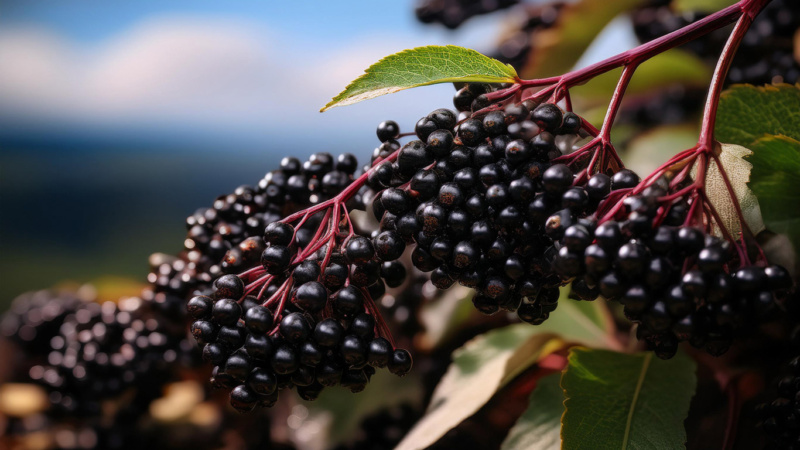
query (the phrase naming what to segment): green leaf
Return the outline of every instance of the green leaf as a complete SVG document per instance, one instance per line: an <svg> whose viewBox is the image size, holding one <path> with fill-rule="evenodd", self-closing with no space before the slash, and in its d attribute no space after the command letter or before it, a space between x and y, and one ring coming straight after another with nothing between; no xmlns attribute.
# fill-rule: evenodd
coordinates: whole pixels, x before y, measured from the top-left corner
<svg viewBox="0 0 800 450"><path fill-rule="evenodd" d="M764 135L784 135L800 141L800 85L779 84L760 87L748 85L737 85L723 92L720 100L715 131L715 138L721 142L736 144L752 149L752 144Z"/></svg>
<svg viewBox="0 0 800 450"><path fill-rule="evenodd" d="M718 11L735 3L738 0L673 0L670 6L675 12L699 12L712 13Z"/></svg>
<svg viewBox="0 0 800 450"><path fill-rule="evenodd" d="M681 352L669 361L660 360L651 352L635 354L626 354L603 350L594 350L583 348L573 348L570 353L568 366L560 380L566 396L561 435L564 449L670 449L683 448L686 441L686 434L683 423L688 413L690 402L696 387L695 363Z"/></svg>
<svg viewBox="0 0 800 450"><path fill-rule="evenodd" d="M352 82L319 111L323 112L333 107L349 105L365 100L419 86L450 82L477 82L496 83L517 82L517 73L513 67L473 50L455 46L425 46L406 50L387 56L365 70L364 74Z"/></svg>
<svg viewBox="0 0 800 450"><path fill-rule="evenodd" d="M564 5L559 14L557 23L552 27L535 33L531 39L533 47L525 67L521 71L524 78L537 78L560 75L570 70L584 53L589 46L610 21L620 14L642 3L644 0L617 0L609 2L594 0L581 0L576 2L570 2Z"/></svg>
<svg viewBox="0 0 800 450"><path fill-rule="evenodd" d="M784 136L765 136L755 142L752 146L753 153L748 159L753 165L749 186L758 198L764 220L769 229L775 232L787 234L796 250L800 249L800 141Z"/></svg>
<svg viewBox="0 0 800 450"><path fill-rule="evenodd" d="M426 414L397 446L396 450L405 450L426 448L436 442L450 430L479 410L497 391L542 357L560 348L563 344L554 334L537 332L532 325L525 324L518 324L491 331L472 340L453 354L453 362L435 390Z"/></svg>
<svg viewBox="0 0 800 450"><path fill-rule="evenodd" d="M565 298L566 289L562 289L562 296L557 310L552 313L550 319L540 326L517 324L490 331L475 338L453 353L453 362L435 390L426 414L406 436L397 449L409 449L426 448L437 441L450 430L479 410L499 390L521 373L552 352L561 348L568 342L599 346L609 346L614 342L607 333L605 316L598 301L592 302L579 302Z"/></svg>
<svg viewBox="0 0 800 450"><path fill-rule="evenodd" d="M501 446L501 450L528 450L561 448L561 420L564 410L564 393L560 386L561 373L555 373L539 380L535 389L531 394L528 407L512 428Z"/></svg>

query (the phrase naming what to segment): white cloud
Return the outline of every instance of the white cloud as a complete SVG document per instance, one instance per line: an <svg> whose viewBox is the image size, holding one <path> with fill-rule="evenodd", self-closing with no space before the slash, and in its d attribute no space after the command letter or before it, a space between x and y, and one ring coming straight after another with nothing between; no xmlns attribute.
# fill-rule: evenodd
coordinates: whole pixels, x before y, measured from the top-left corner
<svg viewBox="0 0 800 450"><path fill-rule="evenodd" d="M387 108L405 110L412 104L414 112L401 113L399 118L420 116L437 104L418 106L422 98L430 101L431 87L420 93L407 93L401 98L348 109L347 113L331 112L322 120L316 110L371 63L388 54L419 43L381 38L355 40L349 43L322 46L283 35L279 39L254 23L173 16L149 20L99 44L73 42L45 30L33 28L11 28L0 31L0 115L6 121L45 126L52 123L92 127L138 125L169 127L173 125L223 132L240 130L262 134L290 128L318 128L332 130L354 120L368 120L366 129L394 114L379 113Z"/></svg>

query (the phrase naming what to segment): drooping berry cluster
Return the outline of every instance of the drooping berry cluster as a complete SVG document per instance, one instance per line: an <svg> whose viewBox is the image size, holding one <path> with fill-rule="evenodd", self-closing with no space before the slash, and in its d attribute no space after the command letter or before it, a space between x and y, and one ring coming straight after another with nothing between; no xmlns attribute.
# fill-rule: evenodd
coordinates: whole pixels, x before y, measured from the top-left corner
<svg viewBox="0 0 800 450"><path fill-rule="evenodd" d="M294 270L293 277L300 281L311 270L318 276L304 282L290 292L291 301L284 295L283 310L276 310L274 306L244 292L245 287L240 278L234 275L226 275L216 279L214 296L195 296L188 305L190 315L197 320L192 324L192 332L199 343L203 344L203 358L215 365L213 382L216 386L231 389L231 404L239 410L250 410L257 404L271 407L277 400L279 390L294 387L304 399L314 400L325 386L343 385L355 393L363 390L376 368L388 367L394 374L403 375L411 369L410 355L404 350L394 349L390 341L377 335L375 318L365 310L367 292L353 285L341 286L330 299L326 286L317 280L321 274L307 264ZM330 317L322 318L327 308Z"/></svg>
<svg viewBox="0 0 800 450"><path fill-rule="evenodd" d="M773 0L767 4L756 18L738 50L728 74L728 82L733 83L768 84L774 82L795 83L800 80L800 62L795 41L795 34L800 27L800 13L792 0ZM654 0L648 5L634 12L632 17L635 31L641 41L646 42L676 30L706 16L702 13L684 12L678 15L666 1ZM708 38L691 41L685 45L686 49L705 59L711 64L715 64L729 32L725 29L710 33Z"/></svg>
<svg viewBox="0 0 800 450"><path fill-rule="evenodd" d="M519 0L420 0L417 4L415 11L418 19L424 23L440 23L450 29L455 29L470 18L474 16L486 14L505 8L507 8L519 2Z"/></svg>
<svg viewBox="0 0 800 450"><path fill-rule="evenodd" d="M669 183L662 179L637 194L626 197L619 221L603 219L597 227L590 221L568 227L564 233L554 267L564 278L572 278L572 297L592 301L599 295L623 304L626 317L639 324L637 332L661 358L669 358L676 353L679 341L687 341L715 356L725 353L741 326L748 322L767 319L774 310L776 297L792 286L792 281L787 271L779 266L762 267L746 263L735 253L731 243L711 235L686 220L692 206L682 197L665 204L663 199L668 198ZM627 174L635 186L638 179L632 172L622 171L615 175L615 179Z"/></svg>
<svg viewBox="0 0 800 450"><path fill-rule="evenodd" d="M473 300L478 309L488 314L503 310L516 311L522 320L540 324L556 306L561 279L554 274L546 256L563 228L547 220L554 213L563 215L564 225L585 216L610 189L610 183L606 183L606 190L593 192L591 200L583 188L572 188L573 174L569 167L551 162L562 155L559 146L569 149L581 136L581 118L550 103L512 102L492 110L485 85L471 84L458 89L453 102L460 111L460 123L454 112L446 109L435 110L417 122L415 131L418 138L401 147L396 162L379 164L370 180L372 189L379 190L372 203L372 211L382 224L374 243L379 257L398 258L407 244L415 244L410 258L415 267L431 274L431 281L438 288L445 289L457 281L478 291Z"/></svg>
<svg viewBox="0 0 800 450"><path fill-rule="evenodd" d="M387 286L396 287L404 281L406 269L399 263L377 255L371 240L356 233L344 199L333 196L352 183L357 162L348 155L343 155L335 167L328 154L318 154L302 167L285 158L279 177L274 171L265 187L289 197L273 204L286 207L267 212L260 218L262 224L266 217L275 220L262 229L262 236L247 238L223 257L219 270L228 274L217 277L212 290L199 293L189 301L189 312L193 319L192 334L204 346L203 357L215 365L214 383L231 390L231 403L239 410L251 409L257 403L268 406L276 401L278 390L295 386L303 398L314 399L324 387L341 383L354 391L362 390L376 367L389 367L392 372L403 375L410 369L411 359L405 350L395 349L373 299L382 297ZM311 187L299 194L281 187L296 184L300 173ZM397 136L397 131L388 127L386 139ZM318 162L325 160L332 162L327 166ZM323 195L315 196L321 185ZM352 201L360 202L357 192ZM230 264L234 258L242 263ZM323 203L323 196L331 200Z"/></svg>

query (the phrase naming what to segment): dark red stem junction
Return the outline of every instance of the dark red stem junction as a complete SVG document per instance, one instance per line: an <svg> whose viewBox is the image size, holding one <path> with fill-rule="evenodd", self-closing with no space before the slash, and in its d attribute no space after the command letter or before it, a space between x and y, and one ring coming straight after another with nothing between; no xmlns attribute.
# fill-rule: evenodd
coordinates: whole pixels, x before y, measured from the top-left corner
<svg viewBox="0 0 800 450"><path fill-rule="evenodd" d="M729 178L719 158L721 148L714 138L714 129L719 101L725 78L736 52L753 19L770 0L742 0L737 3L671 33L595 64L559 76L532 80L519 80L518 84L507 89L493 93L492 99L502 99L512 96L518 100L532 99L537 102L563 102L567 110L572 109L568 89L582 84L599 75L621 67L622 71L599 131L584 120L583 129L593 138L577 150L554 160L572 166L580 164L582 168L575 180L575 185L581 185L594 173L618 170L623 166L610 140L610 131L627 87L640 64L659 54L730 24L736 22L717 63L710 85L704 110L700 134L696 145L677 154L647 177L635 188L615 192L598 210L597 216L600 221L612 220L624 211L623 201L627 196L639 194L665 176L670 182L670 193L661 198L662 206L655 225L663 221L671 205L682 199L689 200L690 208L686 225L700 226L710 233L716 225L723 236L736 245L742 264L749 264L746 239L752 237ZM717 209L708 198L706 190L706 175L712 162L716 165L731 201L734 206L741 231L738 237L726 227Z"/></svg>

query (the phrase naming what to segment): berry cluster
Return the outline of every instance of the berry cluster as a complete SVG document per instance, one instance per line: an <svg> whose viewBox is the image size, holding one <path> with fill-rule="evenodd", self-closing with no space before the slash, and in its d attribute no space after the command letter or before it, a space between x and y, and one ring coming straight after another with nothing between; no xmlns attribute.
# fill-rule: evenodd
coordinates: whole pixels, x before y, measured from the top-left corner
<svg viewBox="0 0 800 450"><path fill-rule="evenodd" d="M324 387L341 383L354 391L362 390L376 367L386 367L401 376L410 369L411 360L407 351L395 348L373 299L382 297L387 287L398 287L405 280L405 268L385 254L378 255L371 240L356 233L345 202L334 196L352 183L357 164L352 155L341 155L335 164L329 154L316 154L303 166L291 158L285 158L280 171L272 172L262 184L270 199L266 213L242 211L240 216L256 215L243 220L262 226L267 219L273 220L260 230L258 237L248 236L223 256L213 288L201 291L188 302L189 313L194 321L190 330L203 346L203 357L214 364L214 384L231 390L231 402L239 410L249 410L257 404L268 405L275 403L279 389L296 387L303 398L314 399ZM397 136L397 130L388 125L382 132L388 140ZM352 199L356 204L361 201L357 193ZM299 191L301 179L307 188Z"/></svg>
<svg viewBox="0 0 800 450"><path fill-rule="evenodd" d="M715 356L726 352L737 332L745 322L768 319L774 310L776 297L792 286L788 271L779 266L762 267L746 263L733 250L731 243L706 233L702 228L690 226L689 213L691 206L683 197L666 204L661 199L668 198L669 184L662 178L637 194L625 198L624 207L618 215L619 221L605 218L596 227L591 220L565 228L558 255L554 261L555 270L565 278L573 278L571 297L584 300L593 300L599 295L623 304L626 317L639 324L637 332L661 358L669 358L676 353L679 341L687 341ZM638 177L624 169L613 176L612 184L625 177L625 186L632 187L638 183Z"/></svg>
<svg viewBox="0 0 800 450"><path fill-rule="evenodd" d="M167 328L170 324L153 311L150 303L138 298L125 298L116 303L81 302L65 318L58 332L49 340L50 350L46 364L32 366L29 373L32 379L50 387L54 392L50 397L52 403L62 411L72 414L98 414L101 400L119 395L128 388L142 383L163 384L170 370L170 364L175 362L191 348L189 341L184 340L182 332Z"/></svg>
<svg viewBox="0 0 800 450"><path fill-rule="evenodd" d="M376 368L388 367L396 375L405 375L411 368L411 359L407 351L393 348L389 340L376 335L376 319L364 310L367 292L353 285L341 286L330 299L325 285L315 280L321 275L319 269L310 269L309 263L295 269L292 277L299 280L310 271L317 273L315 278L304 282L291 291L291 302L283 303L283 310L275 310L269 302L262 302L255 296L245 295L245 287L240 278L234 275L225 275L215 280L215 293L211 296L196 296L188 302L189 314L196 319L192 326L192 332L199 343L203 345L203 358L214 364L213 383L218 387L231 389L231 405L244 412L257 405L272 406L277 400L279 390L295 387L302 398L313 401L326 386L343 385L355 393L363 390ZM330 309L330 316L323 319L323 311Z"/></svg>
<svg viewBox="0 0 800 450"><path fill-rule="evenodd" d="M210 208L201 208L186 219L188 232L185 242L185 261L172 276L157 278L155 284L177 292L184 296L200 285L208 288L215 278L226 273L237 273L258 262L264 249L262 237L265 226L281 219L289 214L319 203L336 195L349 185L357 168L357 160L352 154L343 154L336 158L327 153L316 153L304 162L292 157L282 158L280 169L269 172L255 187L245 185L237 188L233 193L218 197ZM313 237L311 226L298 231L297 242L309 242ZM322 218L311 218L317 222Z"/></svg>
<svg viewBox="0 0 800 450"><path fill-rule="evenodd" d="M407 244L415 244L410 260L422 272L431 272L431 281L437 288L446 289L456 282L479 291L473 300L479 311L489 314L502 310L516 311L522 320L540 324L556 306L561 279L554 274L546 257L560 228L547 229L548 217L554 213L564 215L565 224L586 215L591 202L583 188L572 188L573 172L562 164L552 164L552 160L562 155L558 145L568 149L581 137L581 118L550 103L512 102L490 111L485 85L470 84L459 89L454 98L461 120L449 109L437 109L418 121L415 130L417 138L400 148L397 162L378 164L370 181L373 189L380 190L372 202L372 212L380 221L380 233L373 239L380 258L398 258Z"/></svg>
<svg viewBox="0 0 800 450"><path fill-rule="evenodd" d="M800 13L792 0L774 0L769 2L756 18L738 50L728 74L728 81L732 83L768 84L774 82L795 83L800 80L800 62L798 58L794 35L800 27ZM676 14L667 1L653 0L646 6L633 13L634 30L641 41L646 42L678 29L704 17L702 13L690 13ZM705 59L711 64L715 64L729 32L724 29L711 33L708 38L691 41L685 45L686 49Z"/></svg>
<svg viewBox="0 0 800 450"><path fill-rule="evenodd" d="M470 18L474 16L486 14L502 9L507 8L519 2L519 0L420 0L417 4L415 11L418 20L424 23L440 23L450 29L455 29Z"/></svg>
<svg viewBox="0 0 800 450"><path fill-rule="evenodd" d="M9 310L3 314L0 324L0 336L11 340L17 344L28 358L36 359L46 357L50 347L50 341L59 331L62 324L69 314L73 312L82 301L79 296L69 291L43 290L34 292L25 293L14 299Z"/></svg>

